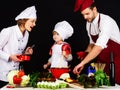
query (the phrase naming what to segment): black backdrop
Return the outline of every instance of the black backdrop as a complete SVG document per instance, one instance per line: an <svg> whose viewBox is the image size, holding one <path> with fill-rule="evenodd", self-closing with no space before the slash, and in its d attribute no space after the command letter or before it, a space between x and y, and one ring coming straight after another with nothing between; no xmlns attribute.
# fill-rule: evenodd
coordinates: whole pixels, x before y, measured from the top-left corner
<svg viewBox="0 0 120 90"><path fill-rule="evenodd" d="M86 33L85 25L85 21L79 11L75 13L73 12L74 6L74 0L13 0L15 1L9 0L1 0L0 7L0 30L5 27L11 26L16 24L15 19L15 18L21 11L30 6L34 5L36 6L38 19L37 20L36 27L30 32L30 36L28 45L36 44L35 45L34 50L34 54L32 55L31 60L30 62L25 62L24 65L25 69L27 73L35 71L42 71L43 69L42 67L44 63L46 63L49 57L48 53L50 48L54 41L53 42L52 35L52 31L56 23L63 20L67 20L73 27L74 29L74 33L72 37L67 40L66 41L71 44L73 55L74 57L72 62L71 63L72 69L79 61L77 58L76 53L77 51L81 51L85 50L86 46L87 46L89 41L88 37ZM98 10L98 11L109 15L114 18L117 22L120 27L120 19L119 14L120 16L119 9L119 5L118 0L95 0L97 4Z"/></svg>

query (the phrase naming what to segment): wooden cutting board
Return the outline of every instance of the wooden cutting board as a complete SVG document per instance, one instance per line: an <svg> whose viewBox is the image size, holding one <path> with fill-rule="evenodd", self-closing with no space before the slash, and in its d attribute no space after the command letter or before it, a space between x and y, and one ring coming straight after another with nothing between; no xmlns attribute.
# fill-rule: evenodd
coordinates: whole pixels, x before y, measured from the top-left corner
<svg viewBox="0 0 120 90"><path fill-rule="evenodd" d="M84 86L83 86L78 83L71 83L65 82L67 83L69 87L80 89L84 89Z"/></svg>

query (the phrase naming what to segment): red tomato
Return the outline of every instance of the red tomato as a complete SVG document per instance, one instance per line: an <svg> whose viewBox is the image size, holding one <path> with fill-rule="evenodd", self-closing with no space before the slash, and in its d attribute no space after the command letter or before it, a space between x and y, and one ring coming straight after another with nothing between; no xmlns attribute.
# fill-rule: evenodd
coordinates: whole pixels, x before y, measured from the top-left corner
<svg viewBox="0 0 120 90"><path fill-rule="evenodd" d="M13 78L14 85L15 84L20 84L22 80L22 78L17 75L16 74Z"/></svg>
<svg viewBox="0 0 120 90"><path fill-rule="evenodd" d="M18 76L21 77L25 75L25 74L24 70L20 70L18 73Z"/></svg>
<svg viewBox="0 0 120 90"><path fill-rule="evenodd" d="M7 84L6 88L14 88L14 86L8 85Z"/></svg>
<svg viewBox="0 0 120 90"><path fill-rule="evenodd" d="M85 58L88 53L89 52L80 51L78 53L77 51L78 58L83 59Z"/></svg>

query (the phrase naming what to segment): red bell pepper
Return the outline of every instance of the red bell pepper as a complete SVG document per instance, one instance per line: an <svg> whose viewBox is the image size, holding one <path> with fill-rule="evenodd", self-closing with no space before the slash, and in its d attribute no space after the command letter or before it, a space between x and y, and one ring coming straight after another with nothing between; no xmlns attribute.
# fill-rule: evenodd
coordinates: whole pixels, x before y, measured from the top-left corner
<svg viewBox="0 0 120 90"><path fill-rule="evenodd" d="M14 85L15 84L20 84L22 80L22 78L17 75L16 74L13 78Z"/></svg>

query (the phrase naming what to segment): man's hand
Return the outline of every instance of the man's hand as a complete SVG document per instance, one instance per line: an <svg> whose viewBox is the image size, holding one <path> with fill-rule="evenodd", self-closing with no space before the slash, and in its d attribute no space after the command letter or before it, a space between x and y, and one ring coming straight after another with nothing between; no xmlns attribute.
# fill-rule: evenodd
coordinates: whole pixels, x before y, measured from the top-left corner
<svg viewBox="0 0 120 90"><path fill-rule="evenodd" d="M80 64L79 64L76 66L75 67L73 70L73 73L76 74L80 74L82 70L84 67L81 62Z"/></svg>

